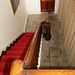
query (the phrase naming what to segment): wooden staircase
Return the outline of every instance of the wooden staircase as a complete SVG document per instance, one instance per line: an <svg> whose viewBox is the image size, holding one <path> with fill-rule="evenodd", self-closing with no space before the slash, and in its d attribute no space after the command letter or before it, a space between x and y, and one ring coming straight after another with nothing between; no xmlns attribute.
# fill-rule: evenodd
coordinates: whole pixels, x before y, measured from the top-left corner
<svg viewBox="0 0 75 75"><path fill-rule="evenodd" d="M6 55L3 55L0 63L0 75L10 75L10 71L12 62L17 59L19 59L23 61L24 58L26 54L30 44L34 35L34 33L27 33L23 35L17 42L18 43L13 44L15 45L11 47L11 50L8 50Z"/></svg>
<svg viewBox="0 0 75 75"><path fill-rule="evenodd" d="M23 61L19 60L15 60L12 64L11 68L10 75L75 75L75 70L68 70L70 69L67 70L63 69L65 70L60 69L58 70L54 70L56 69L52 70L53 69L49 70L45 69L45 70L34 69L36 66L36 61L37 57L36 59L37 55L35 54L39 54L38 53L40 42L42 31L42 29L40 25L39 27L35 33L35 34L29 47L25 57Z"/></svg>
<svg viewBox="0 0 75 75"><path fill-rule="evenodd" d="M16 43L15 44L11 49L11 50L7 52L7 55L3 56L0 63L0 75L75 75L75 70L43 70L35 69L37 65L37 60L38 58L37 57L39 52L40 42L42 31L41 24L37 29L34 35L34 33L27 33Z"/></svg>

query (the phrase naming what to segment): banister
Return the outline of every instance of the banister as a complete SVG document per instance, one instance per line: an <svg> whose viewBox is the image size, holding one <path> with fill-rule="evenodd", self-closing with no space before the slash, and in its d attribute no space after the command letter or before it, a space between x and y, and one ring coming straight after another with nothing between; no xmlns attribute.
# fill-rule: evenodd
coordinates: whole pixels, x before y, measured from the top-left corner
<svg viewBox="0 0 75 75"><path fill-rule="evenodd" d="M21 75L21 71L23 71L24 64L23 61L19 60L15 60L12 64L11 68L10 75L17 75L18 74L19 75L20 72L20 75Z"/></svg>
<svg viewBox="0 0 75 75"><path fill-rule="evenodd" d="M18 75L16 74L21 75L22 71L27 68L27 69L32 67L36 65L33 64L37 61L33 62L31 61L36 60L33 58L37 56L35 56L36 52L35 54L36 50L38 50L39 49L41 36L42 32L41 31L41 26L40 24L36 31L30 45L27 52L25 57L23 61L19 60L15 60L12 64L11 68L10 75Z"/></svg>
<svg viewBox="0 0 75 75"><path fill-rule="evenodd" d="M25 57L23 61L24 61L26 68L28 68L26 67L30 68L31 61L33 56L35 45L35 44L37 40L37 38L41 27L41 26L37 28L39 29L37 29L32 41L27 52Z"/></svg>

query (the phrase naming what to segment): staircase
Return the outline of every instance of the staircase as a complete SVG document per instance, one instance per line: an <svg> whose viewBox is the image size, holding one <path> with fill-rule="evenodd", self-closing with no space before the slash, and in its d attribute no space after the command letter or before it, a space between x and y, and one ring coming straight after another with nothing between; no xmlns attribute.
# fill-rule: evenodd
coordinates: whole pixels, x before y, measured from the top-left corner
<svg viewBox="0 0 75 75"><path fill-rule="evenodd" d="M15 45L11 47L11 50L8 50L6 54L7 55L3 55L0 63L0 75L10 75L10 71L12 62L16 59L19 59L23 61L23 60L25 56L29 46L34 35L34 33L27 33L23 35L17 42L18 43L13 44Z"/></svg>

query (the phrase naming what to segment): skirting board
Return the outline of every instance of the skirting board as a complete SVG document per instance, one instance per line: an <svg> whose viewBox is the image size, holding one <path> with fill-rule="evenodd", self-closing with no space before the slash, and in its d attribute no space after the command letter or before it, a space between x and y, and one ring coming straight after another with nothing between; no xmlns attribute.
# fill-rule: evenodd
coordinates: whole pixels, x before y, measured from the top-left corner
<svg viewBox="0 0 75 75"><path fill-rule="evenodd" d="M2 53L2 51L6 51L6 48L10 46L10 44L11 44L23 33L25 32L23 31L21 31L18 35L11 40L0 49L0 57Z"/></svg>

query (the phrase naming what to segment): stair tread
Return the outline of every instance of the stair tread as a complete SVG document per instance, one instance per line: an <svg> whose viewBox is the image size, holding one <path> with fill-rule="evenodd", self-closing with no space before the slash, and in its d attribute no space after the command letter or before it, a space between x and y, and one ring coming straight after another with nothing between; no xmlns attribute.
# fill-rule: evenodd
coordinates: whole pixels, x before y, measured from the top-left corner
<svg viewBox="0 0 75 75"><path fill-rule="evenodd" d="M9 51L8 50L7 55L22 55L26 54L27 50L21 51L17 51L13 50L15 51L11 50L13 51Z"/></svg>
<svg viewBox="0 0 75 75"><path fill-rule="evenodd" d="M13 50L17 49L19 50L22 49L23 50L27 47L18 46L15 46L11 47L11 50L15 49Z"/></svg>
<svg viewBox="0 0 75 75"><path fill-rule="evenodd" d="M2 57L1 62L8 62L13 63L11 62L17 59L21 59L22 60L24 56L18 56L10 55L12 56L8 55L6 55Z"/></svg>
<svg viewBox="0 0 75 75"><path fill-rule="evenodd" d="M14 47L15 46L21 46L25 47L29 44L27 43L15 43Z"/></svg>
<svg viewBox="0 0 75 75"><path fill-rule="evenodd" d="M0 73L1 73L5 72L3 73L9 73L10 72L11 64L13 63L10 63L0 62ZM1 75L2 74L0 74L0 75Z"/></svg>
<svg viewBox="0 0 75 75"><path fill-rule="evenodd" d="M10 75L10 73L0 73L0 75Z"/></svg>

